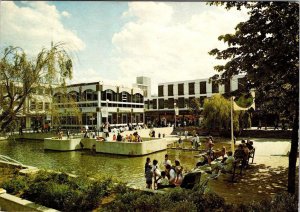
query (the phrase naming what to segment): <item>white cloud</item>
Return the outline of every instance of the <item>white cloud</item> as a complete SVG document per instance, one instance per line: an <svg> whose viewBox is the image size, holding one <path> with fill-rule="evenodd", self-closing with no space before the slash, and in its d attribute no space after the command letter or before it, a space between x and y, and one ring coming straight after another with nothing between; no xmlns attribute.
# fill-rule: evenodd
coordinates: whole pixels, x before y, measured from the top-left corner
<svg viewBox="0 0 300 212"><path fill-rule="evenodd" d="M72 15L66 11L64 11L60 14L63 14L61 15L68 18Z"/></svg>
<svg viewBox="0 0 300 212"><path fill-rule="evenodd" d="M153 92L157 92L157 82L163 82L204 78L212 76L215 72L212 67L218 64L222 61L216 61L213 56L207 55L210 50L217 47L221 48L226 46L217 40L218 36L227 33L234 33L234 27L240 22L248 19L245 11L242 12L233 10L228 11L223 8L213 6L209 6L199 2L185 3L184 10L181 3L130 2L128 11L122 15L132 17L132 20L124 25L121 31L114 34L112 41L116 48L116 56L123 80L132 80L135 76L142 75L151 77L153 84ZM181 15L184 18L180 19Z"/></svg>
<svg viewBox="0 0 300 212"><path fill-rule="evenodd" d="M83 83L95 82L104 81L102 82L106 85L118 85L128 87L132 87L132 83L121 80L116 80L108 79L107 76L102 76L102 74L92 68L87 68L89 69L81 70L74 69L73 74L73 79L68 81L68 83L72 84Z"/></svg>
<svg viewBox="0 0 300 212"><path fill-rule="evenodd" d="M60 14L56 7L50 5L45 2L24 2L20 7L13 2L5 1L1 3L0 20L0 43L4 46L10 45L22 47L26 51L31 54L35 54L44 47L49 47L52 40L54 43L61 42L65 43L67 50L74 51L82 50L85 46L84 42L72 31L65 28L60 19L62 14Z"/></svg>

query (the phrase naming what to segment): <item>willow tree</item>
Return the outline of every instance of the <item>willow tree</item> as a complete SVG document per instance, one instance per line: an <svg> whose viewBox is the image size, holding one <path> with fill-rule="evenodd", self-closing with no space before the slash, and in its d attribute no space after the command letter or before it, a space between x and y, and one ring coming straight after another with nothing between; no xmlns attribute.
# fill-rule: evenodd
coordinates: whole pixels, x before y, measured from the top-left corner
<svg viewBox="0 0 300 212"><path fill-rule="evenodd" d="M288 184L288 190L291 194L295 192L296 168L297 153L298 147L299 97L299 4L296 2L225 2L219 3L213 2L212 5L225 5L226 9L236 8L240 10L243 6L248 10L249 20L240 23L236 26L234 34L227 34L219 36L219 40L224 41L229 47L223 50L215 49L211 50L210 54L216 56L216 59L226 60L225 65L215 66L215 69L221 73L219 76L221 81L225 81L238 74L244 74L248 84L248 88L255 88L257 92L261 94L261 109L267 111L294 117L290 152L289 157Z"/></svg>
<svg viewBox="0 0 300 212"><path fill-rule="evenodd" d="M64 85L66 80L67 79L72 77L72 61L67 53L64 49L62 44L58 43L50 47L50 49L43 49L33 58L29 58L25 52L21 48L13 47L8 47L4 49L0 61L0 132L6 131L10 124L13 123L19 113L21 113L25 103L25 100L33 95L33 91L38 87L49 86L50 88L54 85Z"/></svg>
<svg viewBox="0 0 300 212"><path fill-rule="evenodd" d="M230 101L219 94L216 94L211 97L204 100L203 109L204 124L207 129L219 130L224 129L229 129L230 125L230 115L231 105ZM233 121L235 131L239 130L239 124L238 119L239 115L236 111L234 114L234 123Z"/></svg>

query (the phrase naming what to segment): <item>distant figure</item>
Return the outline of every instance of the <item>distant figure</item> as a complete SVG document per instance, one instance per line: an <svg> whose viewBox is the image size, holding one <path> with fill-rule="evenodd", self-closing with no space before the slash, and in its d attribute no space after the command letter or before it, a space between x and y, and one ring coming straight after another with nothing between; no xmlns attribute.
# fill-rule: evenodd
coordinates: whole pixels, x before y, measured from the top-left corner
<svg viewBox="0 0 300 212"><path fill-rule="evenodd" d="M113 141L116 141L117 138L115 134L113 136Z"/></svg>
<svg viewBox="0 0 300 212"><path fill-rule="evenodd" d="M71 137L70 136L70 131L68 129L67 131L66 135L67 133L67 138Z"/></svg>
<svg viewBox="0 0 300 212"><path fill-rule="evenodd" d="M253 148L253 141L250 141L248 138L246 145L250 151L253 150L254 146Z"/></svg>
<svg viewBox="0 0 300 212"><path fill-rule="evenodd" d="M91 149L91 153L94 154L96 153L96 145L94 143Z"/></svg>
<svg viewBox="0 0 300 212"><path fill-rule="evenodd" d="M165 154L165 159L163 163L163 164L166 169L166 165L169 164L171 166L172 165L170 159L169 161L169 157L168 154Z"/></svg>
<svg viewBox="0 0 300 212"><path fill-rule="evenodd" d="M159 134L158 132L158 138L162 137L161 136L160 132Z"/></svg>
<svg viewBox="0 0 300 212"><path fill-rule="evenodd" d="M122 136L119 132L117 136L117 141L122 141Z"/></svg>

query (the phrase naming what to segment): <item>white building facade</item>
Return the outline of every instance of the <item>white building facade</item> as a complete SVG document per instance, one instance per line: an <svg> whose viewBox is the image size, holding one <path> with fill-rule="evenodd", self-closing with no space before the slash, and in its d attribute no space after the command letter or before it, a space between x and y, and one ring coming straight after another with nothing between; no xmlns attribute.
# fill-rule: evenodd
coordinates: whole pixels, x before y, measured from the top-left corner
<svg viewBox="0 0 300 212"><path fill-rule="evenodd" d="M203 107L204 99L210 97L215 94L221 94L228 93L231 91L237 90L242 84L243 76L236 76L226 83L221 85L213 81L211 83L208 78L204 79L200 79L180 81L173 82L159 83L158 86L158 96L153 96L145 100L146 122L159 122L163 119L167 119L167 122L171 122L171 123L175 121L175 107L178 108L179 113L178 114L179 121L184 121L185 117L188 117L192 115L189 111L190 104L193 99L199 99L201 107Z"/></svg>
<svg viewBox="0 0 300 212"><path fill-rule="evenodd" d="M61 118L59 125L64 128L76 128L88 125L91 128L95 128L99 129L104 123L109 122L111 126L122 126L131 123L134 125L143 123L144 115L144 103L143 90L136 88L130 88L121 86L104 84L101 82L95 82L91 83L85 83L69 85L64 92L60 89L57 89L54 93L54 105L58 106ZM71 102L62 101L62 97L65 93L75 101ZM75 118L74 111L75 110L79 111Z"/></svg>

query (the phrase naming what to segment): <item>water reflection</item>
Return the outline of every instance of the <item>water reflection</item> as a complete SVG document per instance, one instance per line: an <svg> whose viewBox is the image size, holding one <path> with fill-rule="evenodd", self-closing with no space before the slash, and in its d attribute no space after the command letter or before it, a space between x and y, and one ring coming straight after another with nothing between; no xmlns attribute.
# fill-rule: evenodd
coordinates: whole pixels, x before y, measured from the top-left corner
<svg viewBox="0 0 300 212"><path fill-rule="evenodd" d="M186 171L192 169L199 159L194 157L197 152L173 150L163 151L146 156L136 157L132 157L102 154L97 154L93 155L90 151L72 151L66 152L44 151L42 141L27 141L0 141L0 154L6 155L25 164L47 169L51 169L81 175L96 177L111 176L117 179L142 187L144 186L144 164L148 156L152 160L157 159L161 166L165 154L168 153L171 161L174 162L175 158L180 160ZM268 160L272 160L271 154L286 154L290 144L288 140L262 139L251 139L255 141L254 145L256 148L256 157L255 161L263 162L262 157ZM224 145L230 148L230 140L216 139L217 144L216 147L218 148ZM286 161L286 157L282 160Z"/></svg>

